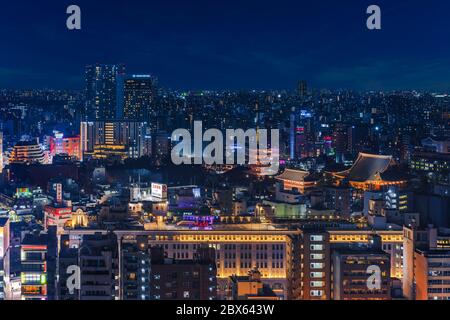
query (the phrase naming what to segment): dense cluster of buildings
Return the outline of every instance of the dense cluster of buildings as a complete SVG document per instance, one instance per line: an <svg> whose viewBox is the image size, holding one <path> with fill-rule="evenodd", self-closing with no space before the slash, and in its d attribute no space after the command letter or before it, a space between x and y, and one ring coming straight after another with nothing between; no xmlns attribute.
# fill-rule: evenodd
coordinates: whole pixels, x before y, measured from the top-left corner
<svg viewBox="0 0 450 320"><path fill-rule="evenodd" d="M450 293L450 96L417 92L366 92L310 90L305 81L300 81L296 91L203 92L181 92L160 88L154 75L128 74L124 65L93 65L85 68L86 89L83 93L59 91L0 91L0 299L15 300L301 300L387 300L394 299L449 300ZM196 120L201 120L205 128L279 129L280 171L274 176L263 176L258 165L174 165L171 161L171 131L180 128L192 130Z"/></svg>

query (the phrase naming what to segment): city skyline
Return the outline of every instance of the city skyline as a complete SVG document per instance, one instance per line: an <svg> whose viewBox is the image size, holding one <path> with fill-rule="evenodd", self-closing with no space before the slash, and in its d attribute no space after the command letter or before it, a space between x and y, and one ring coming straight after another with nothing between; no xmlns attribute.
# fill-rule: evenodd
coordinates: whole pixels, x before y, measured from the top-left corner
<svg viewBox="0 0 450 320"><path fill-rule="evenodd" d="M363 93L310 90L306 80L298 81L296 93L282 94L270 92L179 92L160 89L157 79L149 75L131 75L123 65L100 64L85 66L86 93L57 91L0 91L0 258L0 300L224 300L448 300L450 290L447 286L450 262L450 184L449 96L440 94L367 92ZM264 145L268 139L266 128L271 128L270 150ZM214 141L202 153L203 142L211 141L212 134ZM182 153L178 146L182 135Z"/></svg>

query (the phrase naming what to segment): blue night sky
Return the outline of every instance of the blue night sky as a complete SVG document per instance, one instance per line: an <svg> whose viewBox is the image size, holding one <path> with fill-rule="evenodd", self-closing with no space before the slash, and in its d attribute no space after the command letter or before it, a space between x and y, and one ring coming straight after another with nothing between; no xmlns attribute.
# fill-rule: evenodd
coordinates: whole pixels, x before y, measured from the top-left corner
<svg viewBox="0 0 450 320"><path fill-rule="evenodd" d="M450 2L443 0L293 0L258 0L131 0L127 1L105 0L16 0L2 2L0 9L0 88L50 88L83 89L84 65L94 63L125 63L130 73L150 73L159 77L161 86L177 89L293 89L299 79L306 79L310 86L317 88L382 89L411 89L450 90ZM66 29L66 7L71 4L78 4L82 11L82 31L70 31ZM366 27L366 8L373 3L382 8L382 31L369 31Z"/></svg>

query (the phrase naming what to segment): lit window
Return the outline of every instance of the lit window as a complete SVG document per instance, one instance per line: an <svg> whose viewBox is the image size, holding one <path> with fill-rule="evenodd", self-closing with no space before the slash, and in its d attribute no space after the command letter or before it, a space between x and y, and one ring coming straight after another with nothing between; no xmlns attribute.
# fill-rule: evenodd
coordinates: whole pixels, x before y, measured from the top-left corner
<svg viewBox="0 0 450 320"><path fill-rule="evenodd" d="M311 235L310 237L310 241L323 241L323 236L321 235Z"/></svg>

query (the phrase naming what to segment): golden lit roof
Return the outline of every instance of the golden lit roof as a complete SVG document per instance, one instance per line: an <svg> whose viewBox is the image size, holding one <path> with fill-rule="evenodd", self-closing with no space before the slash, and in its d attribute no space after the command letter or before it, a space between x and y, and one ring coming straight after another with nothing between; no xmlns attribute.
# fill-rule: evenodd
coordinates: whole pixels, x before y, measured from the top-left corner
<svg viewBox="0 0 450 320"><path fill-rule="evenodd" d="M286 180L302 182L310 175L309 172L300 170L288 169L286 169L282 174L276 177L276 179L281 180Z"/></svg>
<svg viewBox="0 0 450 320"><path fill-rule="evenodd" d="M341 177L346 178L350 181L362 182L367 181L375 181L380 179L380 174L384 173L391 165L393 161L392 156L375 155L371 154L364 153L360 153L358 157L351 168L345 171L337 173L336 175Z"/></svg>

